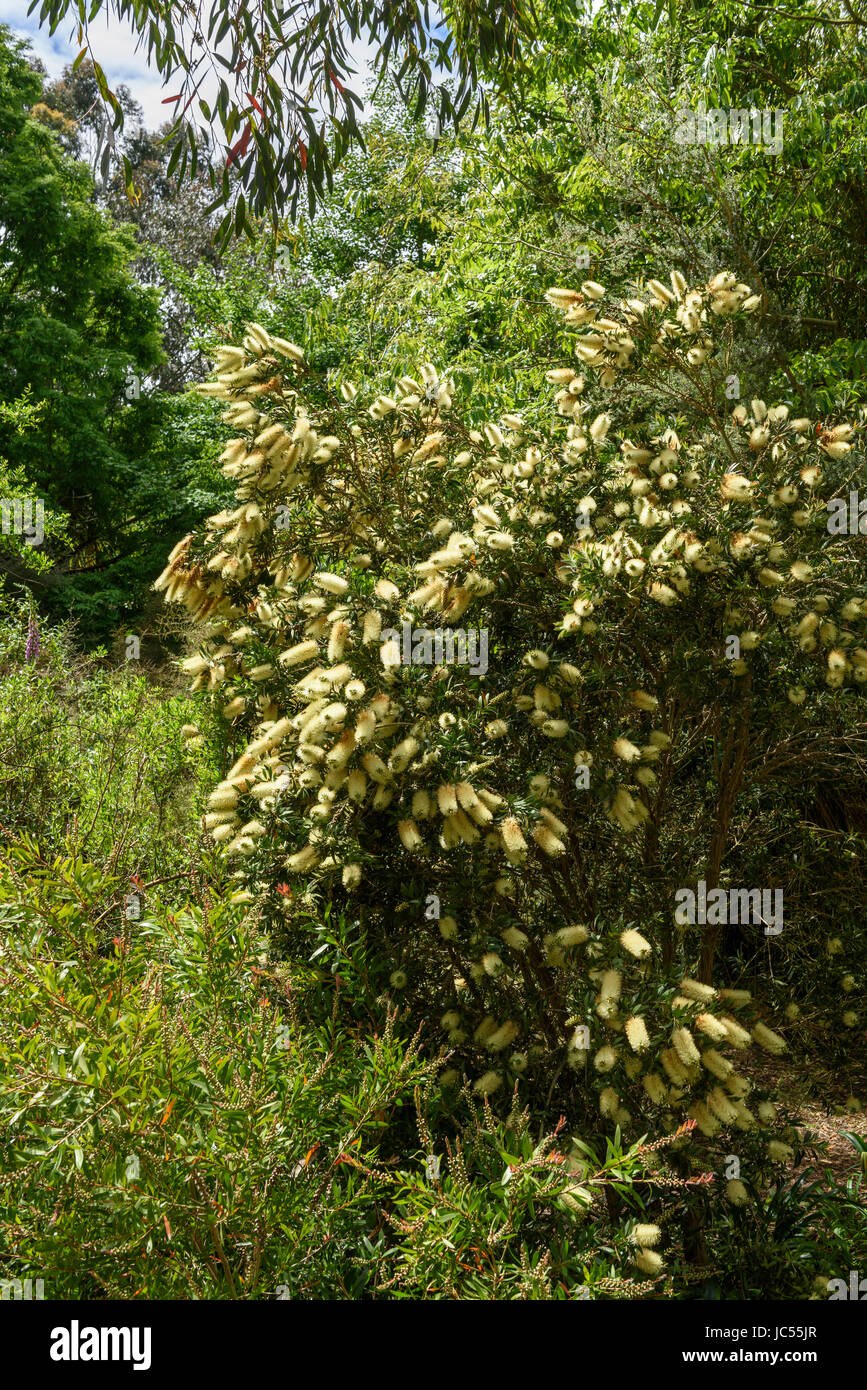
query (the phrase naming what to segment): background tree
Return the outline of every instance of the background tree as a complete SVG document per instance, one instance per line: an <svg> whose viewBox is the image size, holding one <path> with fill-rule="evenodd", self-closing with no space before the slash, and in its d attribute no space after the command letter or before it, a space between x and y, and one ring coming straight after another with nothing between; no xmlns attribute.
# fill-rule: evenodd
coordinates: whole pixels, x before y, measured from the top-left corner
<svg viewBox="0 0 867 1390"><path fill-rule="evenodd" d="M353 0L279 7L268 0L240 5L224 0L202 13L158 0L143 5L121 0L106 6L99 0L87 9L68 0L43 0L39 19L54 31L66 18L74 16L80 50L76 65L90 55L100 95L112 113L111 136L124 125L123 102L110 89L88 36L88 24L105 8L127 20L144 41L149 59L177 91L164 100L175 107L170 171L192 176L203 166L215 195L214 206L229 207L217 231L222 241L251 226L250 217L268 217L275 227L282 213L296 214L304 193L311 212L351 143L363 141L356 116L362 100L349 86L355 73L350 47L361 40L372 47L372 67L380 78L392 65L405 100L419 117L435 93L440 123L460 120L475 100L477 115L487 110L482 78L495 75L502 61L514 72L521 59L521 45L533 34L533 9L522 0L500 0L494 5L458 0L444 5L438 22L432 22L429 7L414 0ZM104 173L111 164L113 139L108 140L102 155ZM129 188L133 188L132 167L127 155L120 154ZM217 99L206 99L203 88L216 77Z"/></svg>
<svg viewBox="0 0 867 1390"><path fill-rule="evenodd" d="M141 285L130 271L136 242L93 204L93 183L86 166L63 153L58 135L30 113L41 94L40 78L27 65L23 48L5 35L0 46L0 320L5 346L0 373L0 396L9 403L27 393L40 413L24 433L0 420L0 451L52 511L68 517L65 543L48 545L54 569L37 581L47 603L80 616L91 632L104 631L125 612L139 607L166 525L190 504L197 485L194 435L174 426L190 405L174 405L148 389L148 376L162 361L157 291Z"/></svg>

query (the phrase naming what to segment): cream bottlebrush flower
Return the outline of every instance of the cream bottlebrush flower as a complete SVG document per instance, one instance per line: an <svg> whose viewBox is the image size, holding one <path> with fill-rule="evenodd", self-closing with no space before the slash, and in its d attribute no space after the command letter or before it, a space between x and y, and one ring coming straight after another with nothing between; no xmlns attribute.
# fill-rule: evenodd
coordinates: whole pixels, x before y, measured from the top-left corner
<svg viewBox="0 0 867 1390"><path fill-rule="evenodd" d="M380 645L380 659L383 666L388 670L395 669L401 665L401 650L398 640L392 639Z"/></svg>
<svg viewBox="0 0 867 1390"><path fill-rule="evenodd" d="M347 795L351 801L360 804L364 799L368 786L368 778L366 772L361 769L355 768L349 772L347 780Z"/></svg>
<svg viewBox="0 0 867 1390"><path fill-rule="evenodd" d="M319 861L315 848L308 844L297 852L287 857L285 865L290 872L303 872L316 866Z"/></svg>
<svg viewBox="0 0 867 1390"><path fill-rule="evenodd" d="M671 606L680 601L677 592L667 585L659 582L654 582L649 587L648 591L650 598L664 606Z"/></svg>
<svg viewBox="0 0 867 1390"><path fill-rule="evenodd" d="M716 997L717 991L711 986L704 984L689 977L684 977L680 983L681 993L688 998L697 1002L704 1003L710 1002Z"/></svg>
<svg viewBox="0 0 867 1390"><path fill-rule="evenodd" d="M305 664L316 659L318 652L318 644L312 640L297 644L282 653L278 658L278 664L292 666Z"/></svg>
<svg viewBox="0 0 867 1390"><path fill-rule="evenodd" d="M674 1048L664 1049L660 1054L660 1060L670 1080L676 1085L681 1086L688 1083L689 1077L680 1058Z"/></svg>
<svg viewBox="0 0 867 1390"><path fill-rule="evenodd" d="M707 1095L706 1102L712 1113L724 1124L733 1124L737 1118L737 1111L720 1087L715 1087Z"/></svg>
<svg viewBox="0 0 867 1390"><path fill-rule="evenodd" d="M448 915L443 917L439 921L439 930L441 937L445 940L452 940L457 938L458 932L458 928L456 920L452 916Z"/></svg>
<svg viewBox="0 0 867 1390"><path fill-rule="evenodd" d="M362 766L374 782L383 785L391 782L393 775L377 754L370 752L363 756L361 760Z"/></svg>
<svg viewBox="0 0 867 1390"><path fill-rule="evenodd" d="M485 725L485 732L486 736L493 739L503 737L508 734L509 728L507 722L501 719L491 721Z"/></svg>
<svg viewBox="0 0 867 1390"><path fill-rule="evenodd" d="M515 817L507 817L502 822L499 827L505 848L510 854L520 854L526 851L528 847L519 823Z"/></svg>
<svg viewBox="0 0 867 1390"><path fill-rule="evenodd" d="M459 810L455 784L441 784L438 788L436 793L437 803L440 813L444 817L453 815Z"/></svg>
<svg viewBox="0 0 867 1390"><path fill-rule="evenodd" d="M614 1116L619 1106L619 1096L613 1087L607 1087L600 1093L599 1102L599 1108L602 1115L607 1118Z"/></svg>
<svg viewBox="0 0 867 1390"><path fill-rule="evenodd" d="M688 1117L694 1119L700 1131L707 1137L714 1137L719 1131L720 1123L702 1101L696 1101L687 1111Z"/></svg>
<svg viewBox="0 0 867 1390"><path fill-rule="evenodd" d="M733 1064L713 1048L706 1048L701 1055L701 1064L713 1075L722 1080L726 1080L733 1072Z"/></svg>
<svg viewBox="0 0 867 1390"><path fill-rule="evenodd" d="M218 811L224 811L232 809L238 804L238 791L233 787L222 784L208 798L208 807Z"/></svg>
<svg viewBox="0 0 867 1390"><path fill-rule="evenodd" d="M739 1129L746 1130L755 1128L756 1124L756 1119L754 1115L742 1101L736 1100L734 1104L736 1115L735 1124Z"/></svg>
<svg viewBox="0 0 867 1390"><path fill-rule="evenodd" d="M647 1050L651 1044L644 1019L639 1016L632 1016L625 1022L625 1031L627 1039L634 1052L639 1053Z"/></svg>
<svg viewBox="0 0 867 1390"><path fill-rule="evenodd" d="M631 762L638 761L641 757L641 749L625 738L621 737L614 741L613 746L613 751L617 757L627 762Z"/></svg>
<svg viewBox="0 0 867 1390"><path fill-rule="evenodd" d="M462 841L469 844L477 843L480 837L479 832L463 810L459 810L446 818L446 826L453 826Z"/></svg>
<svg viewBox="0 0 867 1390"><path fill-rule="evenodd" d="M597 1071L604 1073L613 1069L617 1062L618 1058L618 1054L615 1048L608 1043L598 1050L594 1057L594 1066Z"/></svg>
<svg viewBox="0 0 867 1390"><path fill-rule="evenodd" d="M725 1037L732 1047L741 1048L749 1047L752 1041L747 1030L741 1028L743 1027L728 1015L719 1020L725 1030Z"/></svg>
<svg viewBox="0 0 867 1390"><path fill-rule="evenodd" d="M556 939L559 944L567 948L587 941L589 934L588 930L585 925L577 924L577 925L561 928L556 933Z"/></svg>
<svg viewBox="0 0 867 1390"><path fill-rule="evenodd" d="M649 1223L637 1223L631 1233L631 1238L634 1243L640 1246L651 1247L658 1245L662 1237L662 1230L658 1225Z"/></svg>
<svg viewBox="0 0 867 1390"><path fill-rule="evenodd" d="M713 1015L706 1013L696 1015L694 1022L696 1027L713 1041L720 1042L728 1040L728 1034L724 1025Z"/></svg>
<svg viewBox="0 0 867 1390"><path fill-rule="evenodd" d="M506 944L514 949L523 950L527 948L530 939L526 933L515 927L511 927L504 929L501 933L501 937Z"/></svg>
<svg viewBox="0 0 867 1390"><path fill-rule="evenodd" d="M486 1039L485 1045L488 1050L498 1052L503 1050L513 1042L520 1034L520 1027L516 1022L509 1020L502 1025Z"/></svg>
<svg viewBox="0 0 867 1390"><path fill-rule="evenodd" d="M600 982L600 998L618 999L620 995L622 987L622 978L621 973L614 968L603 971Z"/></svg>
<svg viewBox="0 0 867 1390"><path fill-rule="evenodd" d="M373 645L379 642L382 626L382 614L376 610L370 610L364 616L362 628L362 641L364 645Z"/></svg>
<svg viewBox="0 0 867 1390"><path fill-rule="evenodd" d="M412 815L416 820L429 818L432 813L432 805L430 795L426 790L420 789L413 794L411 809Z"/></svg>
<svg viewBox="0 0 867 1390"><path fill-rule="evenodd" d="M726 1197L729 1202L736 1206L742 1206L748 1203L749 1199L749 1194L743 1182L737 1179L729 1179L726 1184Z"/></svg>
<svg viewBox="0 0 867 1390"><path fill-rule="evenodd" d="M493 820L493 812L479 799L477 798L467 809L467 814L477 826L488 827ZM497 835L497 842L498 846L502 843Z"/></svg>
<svg viewBox="0 0 867 1390"><path fill-rule="evenodd" d="M473 1090L475 1094L486 1096L493 1094L499 1088L502 1083L502 1078L496 1071L490 1070L485 1073L474 1083Z"/></svg>
<svg viewBox="0 0 867 1390"><path fill-rule="evenodd" d="M650 943L637 931L633 929L626 929L620 936L619 940L624 949L638 959L643 959L651 953L652 948Z"/></svg>
<svg viewBox="0 0 867 1390"><path fill-rule="evenodd" d="M537 824L532 831L532 837L539 847L550 857L556 857L565 853L568 847L554 833L549 826L542 824Z"/></svg>
<svg viewBox="0 0 867 1390"><path fill-rule="evenodd" d="M746 990L723 988L718 991L720 998L728 1002L732 1007L736 1008L741 1007L749 1003L752 997L751 992Z"/></svg>
<svg viewBox="0 0 867 1390"><path fill-rule="evenodd" d="M349 586L347 580L337 575L325 572L313 574L312 582L318 587L331 594L340 596L346 593Z"/></svg>
<svg viewBox="0 0 867 1390"><path fill-rule="evenodd" d="M405 770L421 746L416 738L409 736L396 745L389 756L388 765L393 772L401 772Z"/></svg>
<svg viewBox="0 0 867 1390"><path fill-rule="evenodd" d="M362 871L360 866L356 864L351 864L344 867L342 873L342 883L344 888L351 890L355 888L360 884L362 877Z"/></svg>
<svg viewBox="0 0 867 1390"><path fill-rule="evenodd" d="M771 1102L763 1101L757 1106L759 1120L761 1124L768 1125L774 1122L776 1118L777 1112L775 1105Z"/></svg>
<svg viewBox="0 0 867 1390"><path fill-rule="evenodd" d="M690 1031L685 1027L680 1027L673 1030L671 1041L678 1057L685 1067L698 1064L700 1060L700 1055Z"/></svg>
<svg viewBox="0 0 867 1390"><path fill-rule="evenodd" d="M398 833L402 844L407 851L412 852L423 847L424 842L416 824L410 817L398 822Z"/></svg>
<svg viewBox="0 0 867 1390"><path fill-rule="evenodd" d="M630 698L635 705L640 709L648 711L654 711L658 706L659 702L656 697L641 689L630 691Z"/></svg>
<svg viewBox="0 0 867 1390"><path fill-rule="evenodd" d="M644 1089L652 1104L657 1105L663 1104L668 1096L665 1084L661 1076L657 1072L652 1072L643 1077L642 1084Z"/></svg>
<svg viewBox="0 0 867 1390"><path fill-rule="evenodd" d="M768 1154L772 1161L782 1163L790 1164L794 1159L794 1150L787 1144L777 1140L773 1140L768 1143L767 1150Z"/></svg>
<svg viewBox="0 0 867 1390"><path fill-rule="evenodd" d="M650 1275L657 1275L662 1271L664 1264L662 1258L657 1252L647 1249L638 1249L635 1255L634 1263L641 1271Z"/></svg>
<svg viewBox="0 0 867 1390"><path fill-rule="evenodd" d="M752 1037L756 1043L771 1054L778 1055L786 1050L787 1044L782 1037L768 1028L763 1023L757 1022L752 1029Z"/></svg>
<svg viewBox="0 0 867 1390"><path fill-rule="evenodd" d="M725 474L720 487L720 495L723 501L744 501L750 498L756 486L754 482L739 474Z"/></svg>
<svg viewBox="0 0 867 1390"><path fill-rule="evenodd" d="M569 726L568 721L560 719L552 719L550 718L543 721L540 726L540 732L547 737L559 739L565 737L569 731Z"/></svg>

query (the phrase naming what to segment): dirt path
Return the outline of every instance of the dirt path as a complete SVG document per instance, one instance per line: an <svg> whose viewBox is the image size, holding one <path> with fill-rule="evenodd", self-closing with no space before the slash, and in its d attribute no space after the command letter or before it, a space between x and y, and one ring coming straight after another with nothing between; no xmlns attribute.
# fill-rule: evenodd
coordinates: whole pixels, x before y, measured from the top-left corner
<svg viewBox="0 0 867 1390"><path fill-rule="evenodd" d="M781 1102L791 1114L793 1123L802 1137L816 1144L818 1152L807 1157L791 1175L812 1165L830 1169L838 1182L844 1182L859 1171L861 1158L842 1132L850 1131L867 1141L867 1082L862 1074L858 1077L830 1073L816 1066L815 1062L807 1063L791 1058L758 1055L739 1061L739 1069L757 1085L770 1091L772 1100ZM854 1092L863 1107L859 1112L833 1113L845 1106L847 1099Z"/></svg>

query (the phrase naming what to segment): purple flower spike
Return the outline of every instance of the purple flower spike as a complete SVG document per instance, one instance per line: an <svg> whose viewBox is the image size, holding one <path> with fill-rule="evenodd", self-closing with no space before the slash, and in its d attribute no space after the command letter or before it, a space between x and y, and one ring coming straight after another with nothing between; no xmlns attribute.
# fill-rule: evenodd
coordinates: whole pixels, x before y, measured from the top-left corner
<svg viewBox="0 0 867 1390"><path fill-rule="evenodd" d="M32 612L29 617L28 628L28 632L25 650L25 660L28 662L35 661L39 653L40 647L38 630L35 616Z"/></svg>

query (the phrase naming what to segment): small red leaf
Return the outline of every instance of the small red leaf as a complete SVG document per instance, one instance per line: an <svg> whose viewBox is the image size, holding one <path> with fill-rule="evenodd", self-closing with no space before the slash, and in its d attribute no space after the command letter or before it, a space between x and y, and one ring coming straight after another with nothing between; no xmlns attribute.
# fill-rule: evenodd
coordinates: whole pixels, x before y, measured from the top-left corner
<svg viewBox="0 0 867 1390"><path fill-rule="evenodd" d="M163 1218L167 1236L171 1241L171 1230L169 1222L167 1217L165 1214Z"/></svg>
<svg viewBox="0 0 867 1390"><path fill-rule="evenodd" d="M177 95L166 98L162 100L161 104L170 104L179 101L181 98L182 94L177 94Z"/></svg>
<svg viewBox="0 0 867 1390"><path fill-rule="evenodd" d="M238 155L243 156L246 152L248 146L252 135L252 125L248 122L241 137L230 149L228 157L226 162L227 166L233 162Z"/></svg>
<svg viewBox="0 0 867 1390"><path fill-rule="evenodd" d="M299 138L298 145L299 153L302 171L306 171L307 163L307 147Z"/></svg>

